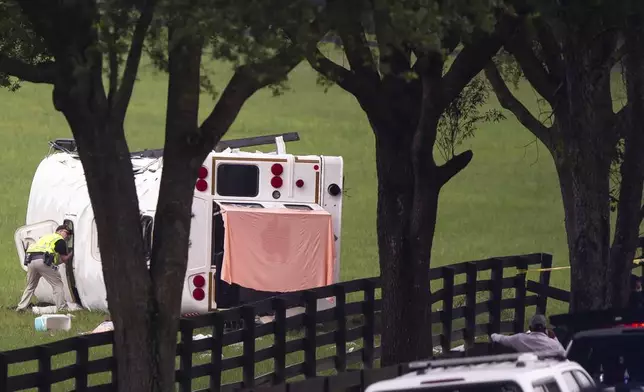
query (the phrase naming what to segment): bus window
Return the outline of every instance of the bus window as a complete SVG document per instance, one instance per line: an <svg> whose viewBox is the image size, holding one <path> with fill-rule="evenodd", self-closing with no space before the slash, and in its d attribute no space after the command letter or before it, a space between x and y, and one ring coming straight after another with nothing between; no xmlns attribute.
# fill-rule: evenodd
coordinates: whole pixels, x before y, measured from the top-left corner
<svg viewBox="0 0 644 392"><path fill-rule="evenodd" d="M153 218L144 214L141 218L142 234L144 250L144 256L146 261L149 261L151 257L152 247L152 242L154 222Z"/></svg>
<svg viewBox="0 0 644 392"><path fill-rule="evenodd" d="M97 228L96 223L94 218L92 221L91 243L91 253L93 257L96 261L101 261L100 254L100 248L99 244Z"/></svg>
<svg viewBox="0 0 644 392"><path fill-rule="evenodd" d="M310 206L306 205L288 204L284 204L284 208L285 207L289 209L300 210L309 211L313 209Z"/></svg>
<svg viewBox="0 0 644 392"><path fill-rule="evenodd" d="M66 239L68 249L69 251L73 251L74 247L74 235L72 234ZM74 225L72 221L67 219L63 221L63 225L74 231Z"/></svg>
<svg viewBox="0 0 644 392"><path fill-rule="evenodd" d="M259 191L259 169L257 165L241 164L234 164L222 163L217 166L216 177L216 191L218 195L226 197L246 197L250 198L258 196Z"/></svg>
<svg viewBox="0 0 644 392"><path fill-rule="evenodd" d="M239 207L258 208L264 208L264 206L260 204L256 203L241 203L225 202L221 202L222 205L227 205L235 207Z"/></svg>

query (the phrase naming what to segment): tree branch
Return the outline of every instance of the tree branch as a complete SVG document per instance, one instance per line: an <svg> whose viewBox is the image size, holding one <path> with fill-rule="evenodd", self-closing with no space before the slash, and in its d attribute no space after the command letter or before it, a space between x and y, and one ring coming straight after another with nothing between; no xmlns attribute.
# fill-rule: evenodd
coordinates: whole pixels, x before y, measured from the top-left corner
<svg viewBox="0 0 644 392"><path fill-rule="evenodd" d="M347 59L353 72L361 75L366 78L378 78L378 75L373 56L366 39L364 29L362 25L361 16L360 2L349 2L334 0L329 2L329 6L334 14L331 19L339 32Z"/></svg>
<svg viewBox="0 0 644 392"><path fill-rule="evenodd" d="M397 76L411 69L411 60L412 48L405 42L396 39L396 36L391 27L391 18L388 9L382 7L377 0L369 0L371 8L375 30L376 39L379 51L379 70L384 79L389 76ZM422 54L416 53L417 58L422 57Z"/></svg>
<svg viewBox="0 0 644 392"><path fill-rule="evenodd" d="M354 95L358 95L360 90L359 81L359 77L343 67L329 59L321 52L317 46L317 41L309 43L306 56L307 61L313 69L340 86L341 88Z"/></svg>
<svg viewBox="0 0 644 392"><path fill-rule="evenodd" d="M605 59L601 65L594 70L595 84L599 84L603 82L610 77L612 68L622 60L627 54L627 47L623 43L620 47L615 50Z"/></svg>
<svg viewBox="0 0 644 392"><path fill-rule="evenodd" d="M209 152L216 145L234 122L244 103L257 91L267 86L278 82L286 77L290 71L298 65L304 58L303 51L297 45L292 45L278 52L274 57L261 63L244 65L238 68L226 87L216 105L200 127L205 142L204 146Z"/></svg>
<svg viewBox="0 0 644 392"><path fill-rule="evenodd" d="M559 83L554 80L553 75L548 73L541 62L535 54L532 48L532 42L528 37L524 27L519 29L517 36L509 41L506 45L507 50L515 57L526 78L540 95L554 107L555 95L559 87Z"/></svg>
<svg viewBox="0 0 644 392"><path fill-rule="evenodd" d="M545 125L535 118L525 106L515 97L507 86L494 63L490 62L485 69L485 74L491 85L500 103L503 108L512 112L522 125L535 135L540 141L549 148L552 146L549 130Z"/></svg>
<svg viewBox="0 0 644 392"><path fill-rule="evenodd" d="M441 186L442 186L448 182L456 175L464 169L471 161L473 157L473 153L470 149L455 156L444 164L438 167L438 173L439 179Z"/></svg>
<svg viewBox="0 0 644 392"><path fill-rule="evenodd" d="M38 83L53 84L55 81L55 62L46 62L35 65L32 65L19 60L8 57L0 53L0 73L15 77L21 80L33 83Z"/></svg>
<svg viewBox="0 0 644 392"><path fill-rule="evenodd" d="M533 18L533 21L537 35L539 41L543 51L545 61L549 72L558 79L561 80L563 73L563 61L561 55L561 48L553 32L553 30L542 17Z"/></svg>
<svg viewBox="0 0 644 392"><path fill-rule="evenodd" d="M629 111L632 105L631 103L628 103L618 111L615 115L614 127L614 131L617 135L617 140L626 137L626 128L629 124L629 115L630 115Z"/></svg>
<svg viewBox="0 0 644 392"><path fill-rule="evenodd" d="M117 92L118 86L119 67L118 60L118 55L115 42L115 37L119 34L115 27L115 32L110 33L107 28L103 28L103 33L107 42L107 52L109 68L108 75L109 84L107 100L110 107L112 107L114 103L114 97Z"/></svg>
<svg viewBox="0 0 644 392"><path fill-rule="evenodd" d="M140 16L136 24L124 70L123 76L115 101L115 116L123 121L132 95L142 53L145 37L152 20L157 0L146 0L140 9Z"/></svg>
<svg viewBox="0 0 644 392"><path fill-rule="evenodd" d="M465 47L456 58L448 71L443 78L444 87L443 94L443 104L447 107L461 92L465 87L485 66L499 50L502 46L503 42L502 38L511 34L517 24L514 19L505 18L497 24L494 32L490 35L488 34L480 35L470 44Z"/></svg>
<svg viewBox="0 0 644 392"><path fill-rule="evenodd" d="M614 51L608 58L605 64L605 68L609 71L625 57L627 53L627 49L626 45L622 45Z"/></svg>

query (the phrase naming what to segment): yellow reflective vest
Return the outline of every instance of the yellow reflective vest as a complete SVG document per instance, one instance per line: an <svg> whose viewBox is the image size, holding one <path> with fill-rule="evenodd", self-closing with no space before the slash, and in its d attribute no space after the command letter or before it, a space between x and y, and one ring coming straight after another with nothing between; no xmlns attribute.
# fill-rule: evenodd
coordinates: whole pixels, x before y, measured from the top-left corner
<svg viewBox="0 0 644 392"><path fill-rule="evenodd" d="M54 265L58 265L60 262L60 256L55 250L55 245L58 240L64 240L60 234L56 233L52 233L44 236L40 238L37 242L29 246L26 252L29 253L46 253L50 254L54 256Z"/></svg>

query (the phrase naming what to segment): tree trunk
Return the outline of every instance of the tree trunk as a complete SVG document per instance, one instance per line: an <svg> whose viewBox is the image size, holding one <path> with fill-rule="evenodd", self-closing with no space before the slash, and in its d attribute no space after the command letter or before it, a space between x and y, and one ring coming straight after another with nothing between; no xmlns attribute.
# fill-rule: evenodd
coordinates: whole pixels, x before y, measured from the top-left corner
<svg viewBox="0 0 644 392"><path fill-rule="evenodd" d="M410 359L417 358L421 345L417 338L425 339L424 335L429 335L431 340L431 331L426 330L426 321L421 317L425 312L424 306L427 302L422 299L429 297L429 281L416 283L418 270L410 263L411 250L408 235L408 227L412 211L414 187L412 164L410 157L411 145L410 130L397 131L388 129L376 128L376 161L378 181L377 232L381 277L383 283L382 294L383 308L382 343L382 366L405 362Z"/></svg>
<svg viewBox="0 0 644 392"><path fill-rule="evenodd" d="M101 257L110 313L115 325L115 353L118 357L117 366L117 380L119 391L150 391L159 389L153 387L162 373L155 366L156 343L150 334L156 327L150 280L143 254L143 245L140 227L138 202L129 153L122 128L106 118L103 108L87 105L91 97L75 94L72 89L62 92L63 86L56 86L58 106L67 119L78 146L79 153L85 172L89 194L100 238Z"/></svg>
<svg viewBox="0 0 644 392"><path fill-rule="evenodd" d="M617 126L624 139L624 154L620 169L621 178L616 225L611 254L611 266L609 280L613 283L612 294L614 306L623 307L627 305L630 289L629 280L639 234L639 228L642 218L641 210L644 175L644 125L639 117L644 110L644 51L642 47L644 43L644 36L641 29L641 17L632 17L626 30L625 41L628 52L625 63L626 84L628 100L628 105L625 109L625 120Z"/></svg>
<svg viewBox="0 0 644 392"><path fill-rule="evenodd" d="M176 328L178 309L157 300L157 294L173 297L168 303L180 301L180 289L178 300L172 296L178 291L154 286L144 258L144 250L141 232L140 214L130 155L123 128L123 118L113 116L102 86L100 53L86 57L86 63L75 63L79 56L56 57L60 68L54 91L54 105L66 118L77 144L86 179L100 240L101 259L109 309L115 328L114 354L117 359L116 382L119 391L173 391ZM159 227L174 225L175 214L169 218L156 224L156 230L165 233L170 232ZM162 256L172 259L173 252L182 252L184 247L179 244ZM178 189L166 197L178 197ZM177 227L174 237L183 234ZM184 283L181 278L176 284Z"/></svg>
<svg viewBox="0 0 644 392"><path fill-rule="evenodd" d="M575 41L578 37L573 34L562 45L566 60L564 67L565 75L561 93L554 104L557 121L555 141L552 145L562 193L571 269L571 295L570 312L605 308L611 305L611 283L608 278L610 253L610 167L616 140L612 133L615 120L610 91L610 77L597 79L597 73L592 65L595 58L603 58L610 53L610 45L598 46L588 50Z"/></svg>
<svg viewBox="0 0 644 392"><path fill-rule="evenodd" d="M198 128L198 113L200 86L200 68L202 49L200 41L192 42L188 36L169 49L169 73L166 121L166 136L164 146L164 162L157 206L153 248L150 269L153 286L154 310L156 326L149 331L154 336L155 358L155 365L161 377L156 391L175 391L174 376L176 349L176 335L178 327L183 288L188 259L194 185L197 178L197 173L207 154L214 146L205 143ZM169 40L173 39L173 29L170 28Z"/></svg>
<svg viewBox="0 0 644 392"><path fill-rule="evenodd" d="M595 163L596 157L585 154L583 156L571 157L570 168L572 173L561 170L559 176L562 195L564 202L565 223L568 238L569 258L572 270L571 277L571 291L572 295L570 307L571 312L583 310L604 308L608 306L610 281L606 279L608 272L608 260L610 249L609 243L610 229L609 216L608 173L602 174L590 169Z"/></svg>
<svg viewBox="0 0 644 392"><path fill-rule="evenodd" d="M566 67L566 82L567 92L564 107L560 112L562 155L556 164L560 173L560 181L562 196L568 198L564 202L564 209L571 269L571 311L601 309L610 306L610 282L607 278L609 268L610 246L610 190L609 171L613 148L607 144L612 143L607 131L613 126L614 116L610 99L610 86L606 84L594 85L589 80L594 71L585 68L587 63L586 58L576 59L575 54L571 55Z"/></svg>
<svg viewBox="0 0 644 392"><path fill-rule="evenodd" d="M377 231L381 277L383 284L382 296L383 308L382 348L382 366L391 365L432 357L431 298L429 271L431 252L436 220L440 187L433 182L416 182L412 155L413 129L394 129L390 127L375 125L376 143L376 159L378 183ZM425 172L421 175L432 177L432 173Z"/></svg>

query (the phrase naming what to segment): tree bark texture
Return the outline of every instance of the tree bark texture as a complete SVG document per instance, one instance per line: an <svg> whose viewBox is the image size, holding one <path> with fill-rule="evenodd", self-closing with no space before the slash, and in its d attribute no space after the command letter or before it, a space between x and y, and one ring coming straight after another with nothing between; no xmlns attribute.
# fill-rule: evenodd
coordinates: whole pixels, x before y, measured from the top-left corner
<svg viewBox="0 0 644 392"><path fill-rule="evenodd" d="M505 45L518 62L525 77L552 108L553 125L547 127L528 111L509 90L495 66L491 63L486 69L486 74L502 106L513 112L519 121L545 145L553 157L559 180L563 204L571 270L571 312L624 305L628 296L630 268L637 240L637 228L631 217L640 213L642 186L634 172L641 173L637 160L632 156L622 164L622 187L630 188L631 183L638 192L625 192L618 208L618 225L612 246L610 240L610 170L622 129L620 122L626 109L614 114L610 89L610 71L618 56L616 35L606 32L592 42L588 42L588 31L581 32L570 26L564 38L556 37L543 18L533 20L537 35L530 37L525 29L508 38ZM538 40L543 51L540 60L533 51L533 40ZM628 140L626 150L633 154L633 148Z"/></svg>
<svg viewBox="0 0 644 392"><path fill-rule="evenodd" d="M89 78L76 77L73 85L59 85L55 87L56 104L67 120L77 143L80 158L83 165L100 241L101 257L110 313L115 326L115 348L117 360L117 382L119 391L162 390L158 387L162 376L157 366L157 344L151 332L157 329L155 307L152 294L152 286L144 259L139 216L138 200L132 174L132 167L123 129L109 120L106 109L87 104L93 100L92 94L81 92L95 82Z"/></svg>
<svg viewBox="0 0 644 392"><path fill-rule="evenodd" d="M625 31L625 41L626 55L624 66L628 104L625 110L624 122L618 124L620 133L624 139L623 161L620 170L621 178L616 225L613 243L611 250L611 267L609 279L623 284L622 286L614 285L613 290L614 303L624 306L628 303L628 292L624 288L629 287L628 281L637 246L642 215L641 211L644 180L644 125L640 118L644 110L644 35L641 17L633 16L628 19Z"/></svg>
<svg viewBox="0 0 644 392"><path fill-rule="evenodd" d="M411 157L412 130L404 129L392 130L375 127L376 137L376 162L378 181L377 222L377 235L382 283L383 315L382 343L383 349L382 364L402 363L409 360L418 359L431 355L432 346L430 293L429 282L429 257L414 257L416 252L431 251L435 221L426 221L427 225L431 226L430 231L413 239L409 237L409 226L414 215L418 213L417 220L427 216L426 211L437 207L431 205L431 199L419 201L414 198L414 172ZM412 246L424 241L417 250Z"/></svg>

